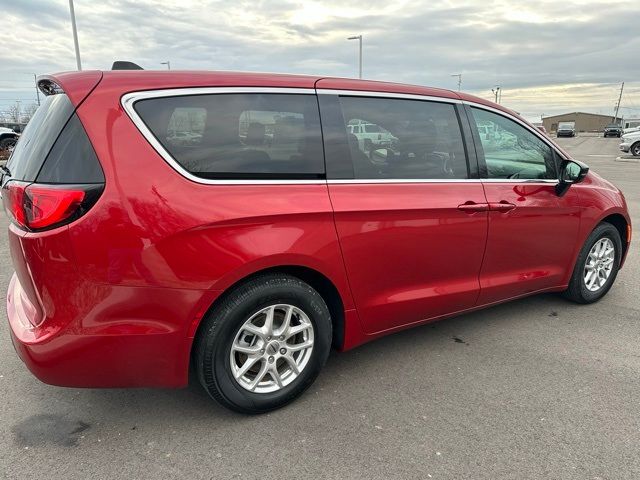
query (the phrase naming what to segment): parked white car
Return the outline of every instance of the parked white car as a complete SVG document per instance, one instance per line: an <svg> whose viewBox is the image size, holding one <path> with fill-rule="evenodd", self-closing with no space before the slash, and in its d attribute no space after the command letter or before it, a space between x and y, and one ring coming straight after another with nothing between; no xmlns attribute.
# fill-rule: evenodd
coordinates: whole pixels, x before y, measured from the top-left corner
<svg viewBox="0 0 640 480"><path fill-rule="evenodd" d="M636 156L640 156L640 130L631 133L627 133L622 135L622 142L619 147L623 152L629 152Z"/></svg>

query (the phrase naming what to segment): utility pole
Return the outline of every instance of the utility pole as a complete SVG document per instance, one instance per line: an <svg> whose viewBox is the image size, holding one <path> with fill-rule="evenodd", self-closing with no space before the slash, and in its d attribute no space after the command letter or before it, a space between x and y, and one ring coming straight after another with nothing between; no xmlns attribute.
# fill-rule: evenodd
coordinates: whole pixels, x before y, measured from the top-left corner
<svg viewBox="0 0 640 480"><path fill-rule="evenodd" d="M462 77L462 73L458 73L460 74L453 74L450 76L454 77L458 77L458 91L462 90L461 89Z"/></svg>
<svg viewBox="0 0 640 480"><path fill-rule="evenodd" d="M167 62L161 62L161 65L167 65L167 70L171 70L171 68L170 61L165 61Z"/></svg>
<svg viewBox="0 0 640 480"><path fill-rule="evenodd" d="M78 39L76 24L75 14L73 0L69 0L69 4L73 35L75 50L77 67L78 71L82 70L80 54Z"/></svg>
<svg viewBox="0 0 640 480"><path fill-rule="evenodd" d="M495 89L492 89L493 94L494 92L495 99L495 103L500 104L501 96L501 88L500 86L496 86Z"/></svg>
<svg viewBox="0 0 640 480"><path fill-rule="evenodd" d="M621 88L615 111L614 122L617 122L618 120L618 116L620 105L624 87L624 82L622 82Z"/></svg>
<svg viewBox="0 0 640 480"><path fill-rule="evenodd" d="M362 79L362 43L363 37L362 35L359 35L355 36L349 37L346 39L351 40L359 40L359 78Z"/></svg>
<svg viewBox="0 0 640 480"><path fill-rule="evenodd" d="M34 72L33 76L34 78L36 92L37 96L37 100L38 106L40 106L40 102L39 89L37 83L37 76Z"/></svg>

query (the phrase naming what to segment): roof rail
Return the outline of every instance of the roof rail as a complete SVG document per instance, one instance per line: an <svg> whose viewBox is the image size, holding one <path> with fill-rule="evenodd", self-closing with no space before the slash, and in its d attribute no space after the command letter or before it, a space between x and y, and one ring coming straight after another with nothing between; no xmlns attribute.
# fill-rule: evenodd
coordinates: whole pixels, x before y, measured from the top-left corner
<svg viewBox="0 0 640 480"><path fill-rule="evenodd" d="M143 70L143 68L136 64L132 62L126 61L115 61L112 66L110 70Z"/></svg>

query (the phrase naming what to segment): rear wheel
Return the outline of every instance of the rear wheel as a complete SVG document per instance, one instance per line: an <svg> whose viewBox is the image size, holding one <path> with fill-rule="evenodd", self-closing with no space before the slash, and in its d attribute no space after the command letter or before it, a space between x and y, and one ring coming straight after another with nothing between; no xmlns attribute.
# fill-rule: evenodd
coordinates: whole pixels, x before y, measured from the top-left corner
<svg viewBox="0 0 640 480"><path fill-rule="evenodd" d="M592 303L603 297L609 290L613 284L618 273L622 251L622 245L619 232L613 225L603 222L597 226L587 239L578 257L568 288L564 293L565 297L578 303Z"/></svg>
<svg viewBox="0 0 640 480"><path fill-rule="evenodd" d="M207 392L222 405L241 413L262 413L284 406L304 392L313 382L328 358L332 337L331 318L324 300L311 286L294 277L283 274L269 274L260 276L236 288L207 316L200 330L196 344L195 359L199 380Z"/></svg>

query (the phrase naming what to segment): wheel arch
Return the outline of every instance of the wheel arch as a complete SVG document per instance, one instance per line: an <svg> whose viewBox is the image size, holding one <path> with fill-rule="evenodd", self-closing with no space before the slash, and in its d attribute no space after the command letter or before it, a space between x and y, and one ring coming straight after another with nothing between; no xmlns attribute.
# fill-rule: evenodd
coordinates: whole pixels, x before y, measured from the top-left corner
<svg viewBox="0 0 640 480"><path fill-rule="evenodd" d="M287 274L296 277L308 284L320 294L326 303L331 316L332 326L332 344L334 348L340 349L344 343L345 331L345 311L344 302L340 293L334 282L324 274L317 270L307 266L297 265L278 265L255 271L237 280L226 288L210 305L200 319L196 329L191 339L190 352L191 359L193 359L194 346L199 335L204 320L210 312L238 287L258 276L271 273L278 273Z"/></svg>
<svg viewBox="0 0 640 480"><path fill-rule="evenodd" d="M628 236L628 228L630 224L627 220L622 214L618 213L614 213L606 216L599 221L598 224L605 222L612 225L618 230L622 244L623 253L622 257L623 261L626 257L629 244L627 240Z"/></svg>

